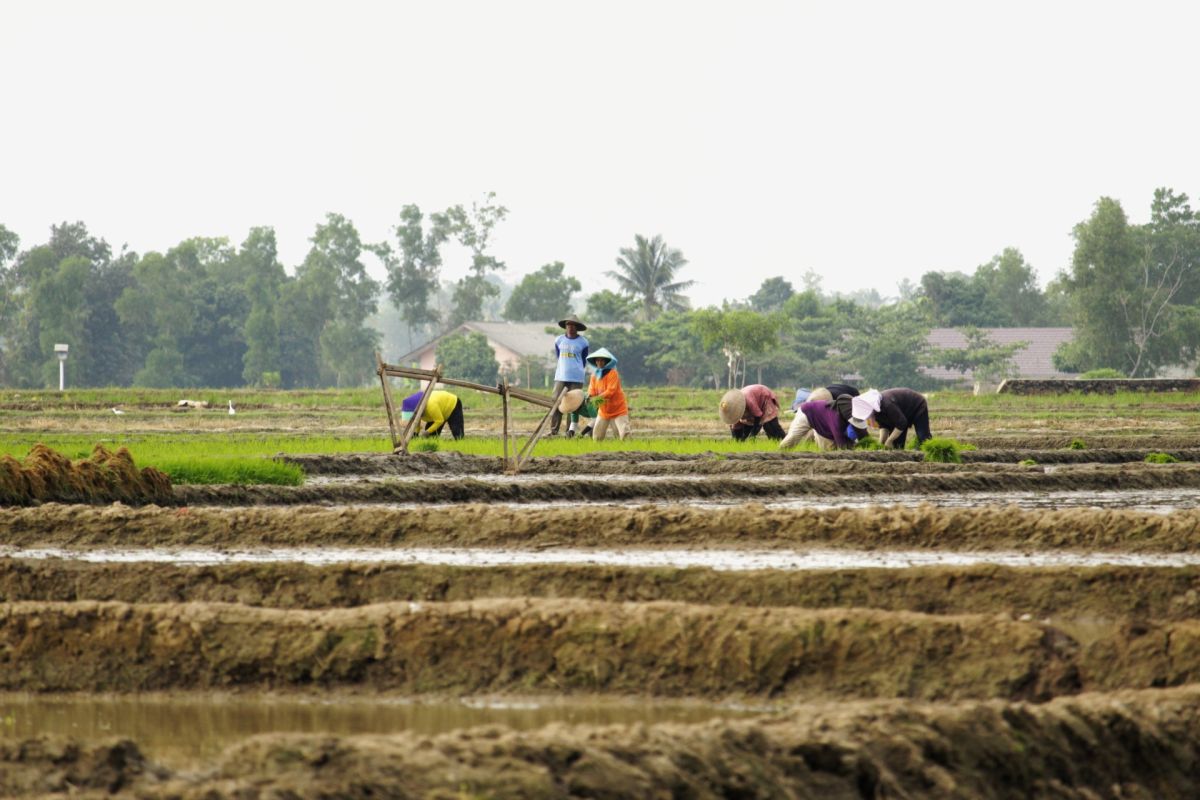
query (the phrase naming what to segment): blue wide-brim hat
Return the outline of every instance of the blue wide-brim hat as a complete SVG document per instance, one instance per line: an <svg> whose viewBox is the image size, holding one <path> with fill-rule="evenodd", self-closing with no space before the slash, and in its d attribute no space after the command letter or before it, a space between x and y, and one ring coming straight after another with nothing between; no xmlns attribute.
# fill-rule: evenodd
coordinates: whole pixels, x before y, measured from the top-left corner
<svg viewBox="0 0 1200 800"><path fill-rule="evenodd" d="M811 391L806 388L799 388L796 393L794 401L792 405L792 410L794 411L798 410L800 405L808 400L811 395Z"/></svg>

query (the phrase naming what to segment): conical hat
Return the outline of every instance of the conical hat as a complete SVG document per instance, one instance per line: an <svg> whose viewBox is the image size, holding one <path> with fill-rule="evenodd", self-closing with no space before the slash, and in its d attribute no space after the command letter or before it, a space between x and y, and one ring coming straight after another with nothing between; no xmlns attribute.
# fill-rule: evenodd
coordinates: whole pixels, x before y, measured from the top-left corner
<svg viewBox="0 0 1200 800"><path fill-rule="evenodd" d="M558 327L565 329L568 322L575 323L577 331L587 331L587 326L572 315L569 315L558 321Z"/></svg>
<svg viewBox="0 0 1200 800"><path fill-rule="evenodd" d="M745 411L746 403L743 393L740 390L734 389L725 393L720 402L719 410L720 416L723 422L728 425L733 425L741 419Z"/></svg>
<svg viewBox="0 0 1200 800"><path fill-rule="evenodd" d="M560 399L559 406L560 413L570 413L574 412L583 404L585 396L582 390L578 389L573 389L564 393Z"/></svg>

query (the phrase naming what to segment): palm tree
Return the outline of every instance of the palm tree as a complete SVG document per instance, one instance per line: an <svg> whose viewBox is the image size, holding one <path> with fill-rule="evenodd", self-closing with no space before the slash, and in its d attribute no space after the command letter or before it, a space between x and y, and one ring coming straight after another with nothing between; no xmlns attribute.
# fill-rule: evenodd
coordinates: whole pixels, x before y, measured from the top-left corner
<svg viewBox="0 0 1200 800"><path fill-rule="evenodd" d="M635 236L635 248L622 248L616 262L619 269L605 273L617 281L620 291L642 303L636 317L643 321L652 319L665 310L686 310L689 306L689 301L681 292L693 286L695 281L675 281L675 273L688 263L680 250L667 247L659 234L649 240L640 234Z"/></svg>

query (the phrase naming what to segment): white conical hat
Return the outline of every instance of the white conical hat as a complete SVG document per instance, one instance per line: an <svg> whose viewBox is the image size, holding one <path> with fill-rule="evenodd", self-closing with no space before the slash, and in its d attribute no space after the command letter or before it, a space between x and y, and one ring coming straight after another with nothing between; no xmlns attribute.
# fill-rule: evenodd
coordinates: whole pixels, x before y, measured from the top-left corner
<svg viewBox="0 0 1200 800"><path fill-rule="evenodd" d="M578 389L573 389L566 392L561 396L559 404L559 411L562 413L571 413L576 411L584 402L584 394L582 390Z"/></svg>

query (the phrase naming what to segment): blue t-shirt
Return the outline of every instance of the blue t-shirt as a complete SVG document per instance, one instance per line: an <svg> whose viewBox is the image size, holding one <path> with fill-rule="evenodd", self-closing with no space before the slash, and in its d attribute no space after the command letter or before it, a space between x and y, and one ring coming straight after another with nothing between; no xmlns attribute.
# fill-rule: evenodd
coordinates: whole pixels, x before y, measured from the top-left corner
<svg viewBox="0 0 1200 800"><path fill-rule="evenodd" d="M573 339L564 334L558 337L555 342L555 347L557 362L554 381L582 383L585 381L585 360L588 354L589 342L584 336L578 335Z"/></svg>

